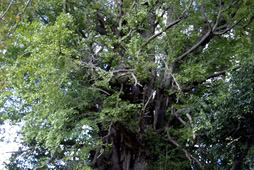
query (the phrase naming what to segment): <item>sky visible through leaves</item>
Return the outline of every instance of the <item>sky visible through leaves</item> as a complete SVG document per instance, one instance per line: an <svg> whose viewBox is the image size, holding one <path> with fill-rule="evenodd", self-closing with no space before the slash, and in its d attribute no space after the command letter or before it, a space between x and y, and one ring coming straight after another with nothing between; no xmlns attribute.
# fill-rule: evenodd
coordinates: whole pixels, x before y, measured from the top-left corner
<svg viewBox="0 0 254 170"><path fill-rule="evenodd" d="M19 127L17 126L13 126L11 125L7 122L5 122L5 124L0 126L0 162L0 169L4 169L4 162L8 162L9 157L11 156L11 152L14 151L18 151L19 146L19 142L20 142L18 137L17 134L18 130L19 132Z"/></svg>

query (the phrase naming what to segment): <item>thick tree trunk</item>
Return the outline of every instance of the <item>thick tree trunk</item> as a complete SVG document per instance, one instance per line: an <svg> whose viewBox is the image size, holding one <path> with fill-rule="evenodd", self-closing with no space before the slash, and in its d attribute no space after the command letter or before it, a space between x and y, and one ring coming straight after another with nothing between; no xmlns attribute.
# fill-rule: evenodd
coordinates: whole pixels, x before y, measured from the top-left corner
<svg viewBox="0 0 254 170"><path fill-rule="evenodd" d="M119 122L115 122L112 126L110 130L110 133L107 140L108 144L111 144L110 150L106 153L103 153L100 157L99 154L95 154L94 157L95 161L93 167L98 169L101 170L109 169L116 170L127 170L132 169L134 170L147 169L147 156L138 140L138 136L125 127L124 125Z"/></svg>
<svg viewBox="0 0 254 170"><path fill-rule="evenodd" d="M166 110L170 102L171 105L172 103L167 95L167 91L164 87L164 83L162 80L158 88L157 82L158 74L155 67L147 68L146 72L150 77L145 83L143 82L141 87L132 84L126 85L127 81L111 84L111 87L119 88L120 84L124 86L122 90L123 95L119 97L123 100L127 100L133 103L142 105L142 109L132 118L139 123L134 131L129 130L127 125L116 121L109 129L108 135L102 133L101 137L103 138L107 135L107 139L103 143L112 145L107 153L99 154L98 152L92 156L94 156L93 167L102 170L106 169L119 170L127 170L131 169L136 170L148 169L148 163L149 157L146 145L142 138L147 127L152 127L154 131L165 128L166 123L168 118L166 118ZM149 8L149 13L146 20L142 21L142 24L147 26L144 28L137 30L143 39L147 40L155 34L156 21L156 17L154 8L159 1L156 1L155 5ZM149 55L148 61L152 63L156 61L155 48L150 48L148 52L154 55ZM117 44L114 49L123 59L126 58L122 49ZM119 7L119 22L122 14L120 5ZM118 63L118 69L122 69L121 63ZM166 80L169 88L170 81ZM119 38L122 34L116 34ZM146 2L144 5L148 7ZM172 97L171 101L175 101ZM152 142L150 140L146 143Z"/></svg>

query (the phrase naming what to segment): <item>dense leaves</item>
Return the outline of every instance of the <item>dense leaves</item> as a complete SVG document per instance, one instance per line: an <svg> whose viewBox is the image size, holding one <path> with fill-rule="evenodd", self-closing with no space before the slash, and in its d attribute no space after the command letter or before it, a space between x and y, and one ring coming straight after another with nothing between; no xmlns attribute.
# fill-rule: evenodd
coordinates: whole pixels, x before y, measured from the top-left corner
<svg viewBox="0 0 254 170"><path fill-rule="evenodd" d="M235 71L226 77L228 81L221 81L220 83L216 83L212 88L216 90L205 90L204 95L200 98L196 98L198 104L195 108L200 111L196 119L196 132L201 134L199 135L205 137L200 139L200 145L209 142L211 149L202 151L204 155L203 157L212 162L211 163L211 168L224 166L229 168L231 163L236 160L235 164L236 167L240 168L240 166L236 161L245 159L245 163L242 165L241 169L249 169L253 168L253 164L251 160L253 160L253 153L247 151L252 147L253 141L253 126L251 125L253 121L253 82L252 78L253 70L253 59L251 59L240 68ZM225 158L230 158L232 162L230 162ZM214 152L220 153L214 156Z"/></svg>
<svg viewBox="0 0 254 170"><path fill-rule="evenodd" d="M25 13L21 15L15 29L11 33L2 32L3 36L8 36L8 43L3 43L1 63L1 121L10 120L14 123L21 122L21 130L23 145L19 152L14 153L10 163L6 166L10 169L19 168L86 169L183 169L222 169L253 168L253 148L254 140L252 123L253 119L253 35L253 4L252 0L238 1L184 1L180 0L164 1L151 0L145 1L133 1L85 0L81 1L67 0L61 1L52 0L48 1L26 1L25 6L19 5ZM14 9L12 4L7 16L11 16ZM4 25L9 26L7 20Z"/></svg>

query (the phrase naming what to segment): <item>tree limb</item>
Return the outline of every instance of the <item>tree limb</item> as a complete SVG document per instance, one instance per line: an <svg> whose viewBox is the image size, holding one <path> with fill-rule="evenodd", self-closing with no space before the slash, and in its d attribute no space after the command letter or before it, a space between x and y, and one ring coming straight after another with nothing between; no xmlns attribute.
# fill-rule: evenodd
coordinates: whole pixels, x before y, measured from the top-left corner
<svg viewBox="0 0 254 170"><path fill-rule="evenodd" d="M205 12L205 10L203 4L201 4L201 14L204 22L208 24L210 29L211 29L211 25L209 21Z"/></svg>
<svg viewBox="0 0 254 170"><path fill-rule="evenodd" d="M119 99L121 94L123 90L123 83L121 83L120 91L119 92L117 96L116 106L114 107L118 108L119 106Z"/></svg>
<svg viewBox="0 0 254 170"><path fill-rule="evenodd" d="M247 12L243 17L236 21L235 22L235 23L230 26L226 26L228 27L224 30L219 32L215 32L212 34L216 35L220 35L224 34L229 31L242 21L250 12Z"/></svg>
<svg viewBox="0 0 254 170"><path fill-rule="evenodd" d="M219 23L220 17L223 11L221 8L221 7L220 5L220 9L218 13L216 21L212 29L212 31L216 31L215 30L217 27Z"/></svg>
<svg viewBox="0 0 254 170"><path fill-rule="evenodd" d="M44 164L40 166L33 168L33 170L41 169L47 166L47 164L53 160L54 158L54 156L56 152L55 150L54 152L51 156L49 160Z"/></svg>
<svg viewBox="0 0 254 170"><path fill-rule="evenodd" d="M34 150L35 146L31 147L28 147L30 148L23 150L15 151L5 152L8 153L12 153L16 155L18 155L28 151Z"/></svg>
<svg viewBox="0 0 254 170"><path fill-rule="evenodd" d="M0 18L0 22L4 17L6 13L7 13L11 6L14 0L11 0L11 1L8 6L6 10L2 15Z"/></svg>
<svg viewBox="0 0 254 170"><path fill-rule="evenodd" d="M123 4L123 0L120 0L118 1L119 5L119 11L118 15L119 23L118 28L119 26L119 32L118 33L119 35L118 36L120 40L120 34L122 27L122 22L123 10L122 12Z"/></svg>
<svg viewBox="0 0 254 170"><path fill-rule="evenodd" d="M148 39L145 43L141 45L141 49L142 48L152 41L154 39L159 36L164 32L170 28L177 24L183 19L185 18L179 18L174 21L168 24L164 30L160 32L155 34L148 38Z"/></svg>
<svg viewBox="0 0 254 170"><path fill-rule="evenodd" d="M199 160L189 153L186 149L181 147L172 137L169 133L168 128L167 131L168 140L172 143L177 147L181 149L183 151L190 162L191 164L192 160L192 159L197 163L202 170L204 169L203 165L201 164Z"/></svg>
<svg viewBox="0 0 254 170"><path fill-rule="evenodd" d="M239 0L233 1L227 8L223 9L222 8L222 1L220 0L220 7L217 17L215 24L213 27L212 31L214 32L216 29L220 21L221 15L221 14L236 4Z"/></svg>
<svg viewBox="0 0 254 170"><path fill-rule="evenodd" d="M252 16L248 19L250 20L245 24L241 26L235 26L239 29L240 29L244 28L250 24L251 24L254 18L254 16Z"/></svg>
<svg viewBox="0 0 254 170"><path fill-rule="evenodd" d="M17 28L20 21L22 17L29 5L32 0L29 0L26 5L24 9L19 16L20 16L20 17L13 31L14 33Z"/></svg>
<svg viewBox="0 0 254 170"><path fill-rule="evenodd" d="M88 89L101 91L102 92L108 95L110 95L110 93L102 89L94 87L89 87Z"/></svg>
<svg viewBox="0 0 254 170"><path fill-rule="evenodd" d="M143 86L139 83L138 82L138 81L135 75L133 74L135 73L131 73L132 77L133 77L135 82L134 86L139 85L141 87Z"/></svg>
<svg viewBox="0 0 254 170"><path fill-rule="evenodd" d="M178 113L183 112L181 111L185 111L182 109L178 109L180 110L174 111L174 114L179 121L184 125L186 125L186 123L181 117Z"/></svg>
<svg viewBox="0 0 254 170"><path fill-rule="evenodd" d="M197 81L190 83L187 84L182 87L182 91L185 92L186 92L190 90L195 87L195 86L204 82L208 80L209 79L217 77L223 75L225 75L228 70L223 70L225 71L216 72L213 74L206 76L205 79Z"/></svg>
<svg viewBox="0 0 254 170"><path fill-rule="evenodd" d="M225 73L231 70L222 70L224 71L222 71L216 72L212 74L205 77L205 79L189 83L186 84L181 88L183 92L186 92L190 90L195 87L195 86L204 82L208 80L209 79L213 78L223 75L227 74ZM238 67L234 67L232 70L233 71L234 71L240 68L240 66L236 66Z"/></svg>
<svg viewBox="0 0 254 170"><path fill-rule="evenodd" d="M229 169L232 170L237 170L235 169L239 168L239 166L244 158L247 156L249 150L252 146L254 141L254 137L250 138L252 139L249 139L247 146L242 152L239 156L239 157L236 158L231 168Z"/></svg>
<svg viewBox="0 0 254 170"><path fill-rule="evenodd" d="M211 29L210 31L209 29L208 31L202 38L202 39L188 50L174 60L173 65L174 66L177 62L181 60L185 57L190 53L199 47L212 33Z"/></svg>
<svg viewBox="0 0 254 170"><path fill-rule="evenodd" d="M170 28L177 24L181 21L187 17L185 16L184 16L187 11L191 6L193 2L193 0L191 0L190 4L189 5L182 13L180 17L174 21L170 23L161 31L155 34L148 38L146 42L145 43L141 45L141 49L142 48L147 45L151 41L162 34L162 33L166 31Z"/></svg>
<svg viewBox="0 0 254 170"><path fill-rule="evenodd" d="M146 103L143 107L142 109L144 112L146 108L153 95L153 93L156 91L153 91L149 97Z"/></svg>

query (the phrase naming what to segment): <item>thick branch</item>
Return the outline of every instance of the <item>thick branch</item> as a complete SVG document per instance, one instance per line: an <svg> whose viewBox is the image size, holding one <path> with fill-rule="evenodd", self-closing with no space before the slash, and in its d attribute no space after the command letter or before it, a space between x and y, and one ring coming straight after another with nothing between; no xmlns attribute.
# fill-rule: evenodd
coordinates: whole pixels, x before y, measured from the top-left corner
<svg viewBox="0 0 254 170"><path fill-rule="evenodd" d="M248 19L250 20L245 24L241 26L235 26L239 29L240 29L244 28L252 23L252 22L254 18L254 16L252 16Z"/></svg>
<svg viewBox="0 0 254 170"><path fill-rule="evenodd" d="M138 81L134 73L131 73L132 77L133 77L135 82L134 86L139 85L141 87L143 86L139 83L138 82Z"/></svg>
<svg viewBox="0 0 254 170"><path fill-rule="evenodd" d="M151 41L162 34L164 32L175 25L179 23L183 18L178 18L178 19L168 24L164 30L156 34L155 34L148 38L148 40L143 44L142 44L141 48L145 46Z"/></svg>
<svg viewBox="0 0 254 170"><path fill-rule="evenodd" d="M239 0L235 0L237 1L233 1L227 8L223 9L222 8L222 3L220 0L220 7L217 17L215 25L213 27L212 31L214 32L217 28L218 25L221 18L221 14L236 4Z"/></svg>
<svg viewBox="0 0 254 170"><path fill-rule="evenodd" d="M224 75L226 74L227 70L223 70L225 71L216 72L213 74L206 76L205 79L193 82L185 85L181 88L183 92L186 92L190 90L196 86L202 83L207 81L209 79L214 78L219 76Z"/></svg>
<svg viewBox="0 0 254 170"><path fill-rule="evenodd" d="M239 166L244 158L247 156L249 150L252 146L254 141L254 137L252 137L248 142L248 143L247 147L243 150L239 157L235 160L231 168L230 169L230 170L234 170L238 168L239 168Z"/></svg>
<svg viewBox="0 0 254 170"><path fill-rule="evenodd" d="M182 109L178 109L180 110L174 111L174 114L179 121L184 125L186 125L186 123L181 117L178 113L183 112L181 111L185 111Z"/></svg>
<svg viewBox="0 0 254 170"><path fill-rule="evenodd" d="M206 76L205 79L197 81L190 83L187 84L182 87L182 91L185 92L189 91L190 90L196 86L202 83L207 81L209 79L217 77L223 75L225 75L227 71L230 71L228 70L224 70L222 71L216 72L213 74ZM239 66L236 67L231 70L234 71L238 69L239 68L241 67Z"/></svg>
<svg viewBox="0 0 254 170"><path fill-rule="evenodd" d="M220 20L221 16L221 15L224 11L228 9L234 5L238 2L238 0L233 2L227 8L223 10L221 8L223 7L220 7L220 9L217 16L216 22L212 29L210 28L206 34L202 37L202 39L188 50L178 57L175 60L172 65L172 73L174 70L175 64L179 61L186 57L188 54L192 52L200 46L201 46L203 42L204 42L212 35L220 35L224 34L229 31L235 26L241 22L250 12L249 12L243 17L230 26L226 26L228 27L224 30L219 32L215 32Z"/></svg>
<svg viewBox="0 0 254 170"><path fill-rule="evenodd" d="M188 50L178 57L177 57L173 63L173 66L179 61L183 59L185 57L190 53L199 47L212 33L212 32L213 31L209 30L208 31L202 38L202 39Z"/></svg>
<svg viewBox="0 0 254 170"><path fill-rule="evenodd" d="M122 24L122 20L123 10L122 12L123 4L123 0L119 0L118 4L119 2L119 11L118 15L119 23L118 28L119 26L119 35L117 36L121 36L120 35Z"/></svg>
<svg viewBox="0 0 254 170"><path fill-rule="evenodd" d="M155 34L148 38L148 39L145 43L141 45L141 48L147 45L151 41L162 34L162 33L166 31L170 28L177 24L181 21L187 17L185 16L184 16L187 11L188 11L191 6L193 2L193 0L192 0L189 5L182 13L180 17L174 21L168 24L165 28L166 29L164 29L160 32Z"/></svg>
<svg viewBox="0 0 254 170"><path fill-rule="evenodd" d="M216 31L215 30L217 27L219 23L220 17L223 11L220 9L217 16L216 22L212 29L212 31Z"/></svg>
<svg viewBox="0 0 254 170"><path fill-rule="evenodd" d="M230 26L226 26L228 27L224 30L219 32L214 32L214 35L220 35L224 34L229 31L242 21L250 12L247 12L249 13L245 13L247 14L245 15L241 18L239 20L235 21L235 23Z"/></svg>

